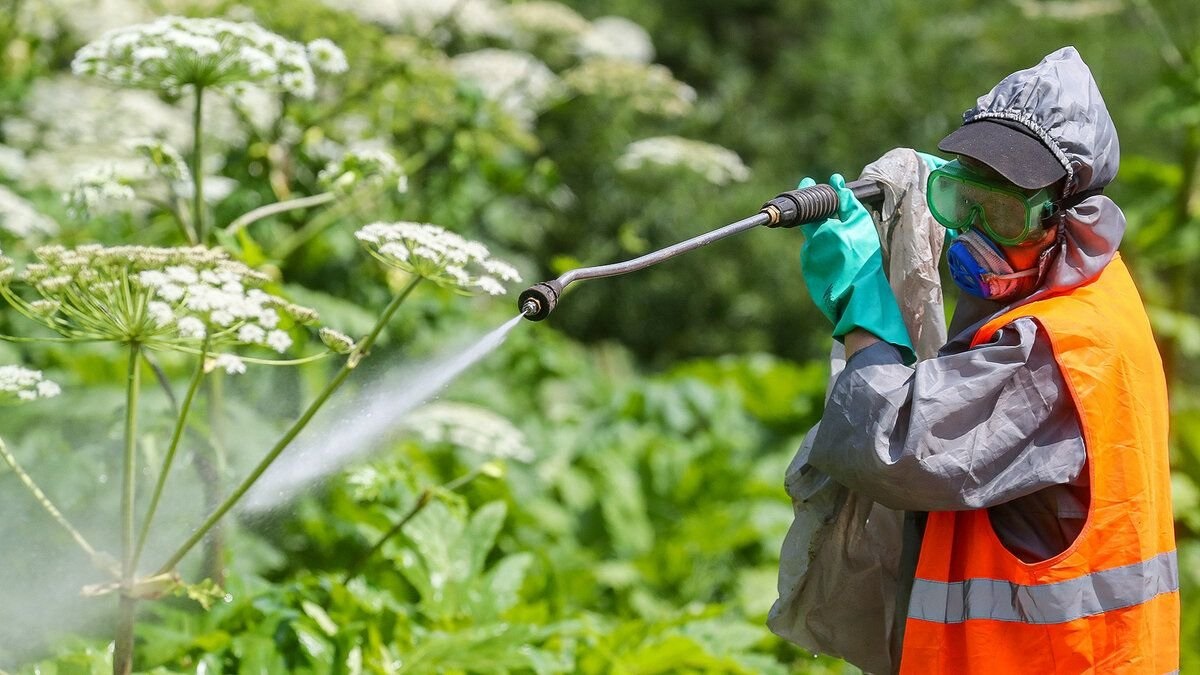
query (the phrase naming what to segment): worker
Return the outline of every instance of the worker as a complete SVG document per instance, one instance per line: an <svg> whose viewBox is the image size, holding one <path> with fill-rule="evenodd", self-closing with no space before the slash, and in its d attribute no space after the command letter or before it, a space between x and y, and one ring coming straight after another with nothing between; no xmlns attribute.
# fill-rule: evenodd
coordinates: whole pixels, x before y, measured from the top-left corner
<svg viewBox="0 0 1200 675"><path fill-rule="evenodd" d="M844 485L894 509L904 510L913 535L904 543L911 565L900 571L899 671L904 674L1023 673L1169 673L1179 668L1179 599L1168 462L1168 408L1164 373L1142 302L1117 248L1126 225L1121 209L1101 191L1114 177L1120 164L1117 133L1090 71L1075 49L1068 46L1005 78L963 115L963 124L937 146L957 159L938 161L927 182L926 204L953 238L946 254L951 278L961 290L945 345L936 357L914 363L908 336L882 267L878 238L870 216L836 174L830 182L841 198L837 217L805 226L801 262L807 288L844 343L848 361L831 388L808 462Z"/></svg>

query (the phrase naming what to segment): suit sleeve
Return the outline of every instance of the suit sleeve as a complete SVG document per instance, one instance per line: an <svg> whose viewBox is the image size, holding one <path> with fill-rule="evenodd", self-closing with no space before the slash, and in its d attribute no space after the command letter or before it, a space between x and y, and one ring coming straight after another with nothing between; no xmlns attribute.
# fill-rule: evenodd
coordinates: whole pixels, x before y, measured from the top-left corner
<svg viewBox="0 0 1200 675"><path fill-rule="evenodd" d="M916 511L936 511L990 508L1048 487L1070 483L1084 471L1086 457L1081 428L1065 382L1055 360L1048 337L1034 319L1022 318L1002 328L989 343L957 353L947 354L906 367L897 349L882 341L853 355L834 383L815 437L809 462L843 484L892 508Z"/></svg>

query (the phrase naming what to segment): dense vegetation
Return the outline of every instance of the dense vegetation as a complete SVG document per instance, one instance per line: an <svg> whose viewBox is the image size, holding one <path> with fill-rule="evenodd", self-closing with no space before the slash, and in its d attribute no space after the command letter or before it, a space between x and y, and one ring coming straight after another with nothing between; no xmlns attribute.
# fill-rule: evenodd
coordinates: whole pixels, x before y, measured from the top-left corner
<svg viewBox="0 0 1200 675"><path fill-rule="evenodd" d="M322 323L361 339L412 274L372 263L353 233L376 220L430 222L484 243L535 282L574 267L626 258L743 217L805 175L850 174L894 146L931 149L991 83L1064 44L1074 44L1091 65L1122 135L1122 169L1110 192L1130 219L1123 250L1148 303L1172 388L1172 458L1184 601L1184 672L1200 668L1200 615L1191 602L1200 586L1200 283L1200 8L1188 0L1013 0L1009 2L859 2L573 0L569 2L270 0L10 0L0 14L0 251L24 263L42 243L182 246L198 220L211 225L199 243L218 243L265 276L268 291L320 312ZM855 672L834 659L814 659L766 632L779 546L792 514L781 480L800 436L818 417L827 374L825 321L809 306L796 266L799 232L754 231L636 275L582 284L544 324L520 324L505 343L430 403L386 424L357 410L382 381L398 402L422 377L394 382L386 374L443 356L512 317L514 296L470 298L433 284L420 285L379 335L371 354L315 423L316 453L354 459L321 482L258 497L218 525L178 569L188 584L170 583L138 613L135 668L151 672L585 672ZM110 343L0 342L0 363L25 363L61 385L61 395L5 408L0 437L29 476L96 547L116 556L129 354ZM107 28L143 23L166 14L251 21L300 44L326 37L345 52L347 71L318 77L312 98L287 90L206 96L203 157L193 162L191 92L116 87L70 71L73 55ZM10 619L0 623L0 672L78 673L111 671L114 594L81 598L79 588L106 581L12 470L0 469L0 592ZM144 555L149 574L249 472L343 364L335 357L284 369L247 362L248 374L222 376L199 396ZM145 509L193 368L191 353L163 352L143 366L135 506ZM177 147L206 187L152 184L127 142L146 136ZM239 217L272 203L325 194L312 204L249 221ZM0 335L40 337L17 311L0 312ZM397 162L391 173L346 159L380 153ZM315 353L297 322L293 357ZM113 162L144 173L95 175ZM160 174L171 158L160 150L151 163ZM317 461L284 452L284 466Z"/></svg>

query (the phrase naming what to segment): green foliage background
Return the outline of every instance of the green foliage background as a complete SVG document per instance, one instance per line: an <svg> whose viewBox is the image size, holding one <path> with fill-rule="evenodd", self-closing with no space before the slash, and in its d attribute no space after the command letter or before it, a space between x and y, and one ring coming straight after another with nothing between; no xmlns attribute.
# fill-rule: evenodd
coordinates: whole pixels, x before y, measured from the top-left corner
<svg viewBox="0 0 1200 675"><path fill-rule="evenodd" d="M480 475L455 492L443 491L375 556L359 561L425 491L481 468L485 458L454 445L394 433L379 451L269 516L243 517L228 535L226 597L207 613L183 599L153 608L139 632L139 669L155 672L582 672L856 672L833 659L815 659L772 637L762 626L773 596L778 547L792 515L781 478L801 435L819 415L826 374L827 327L808 302L796 264L799 232L754 231L636 275L582 284L545 324L520 326L505 345L443 395L503 415L521 430L537 459L506 462L502 476ZM224 173L239 185L217 208L226 220L277 195L278 174L296 194L311 193L319 163L308 150L350 115L366 121L390 141L412 174L410 193L340 211L329 230L280 259L257 260L283 270L293 296L352 334L371 325L363 306L378 305L379 274L363 265L350 234L361 223L386 218L439 222L519 260L530 281L556 276L567 268L630 257L743 217L805 175L850 174L894 146L931 150L977 96L1006 74L1065 44L1075 44L1092 68L1122 136L1122 170L1109 191L1130 219L1123 250L1148 304L1171 385L1174 481L1184 600L1184 673L1200 665L1200 325L1200 185L1200 7L1190 0L1016 0L1001 2L867 0L863 2L569 0L583 16L624 15L649 29L660 62L700 94L691 115L668 120L587 96L561 101L526 128L433 66L438 54L482 46L455 34L439 47L400 37L312 0L243 3L263 25L295 40L329 37L346 50L352 69L328 100L290 104L285 115L298 140L276 125L224 150ZM2 433L88 532L106 533L121 395L119 357L104 351L4 349L88 394L4 412ZM38 585L81 576L65 542L8 473L0 474L0 567L12 615L0 631L0 669L47 673L100 672L106 661L106 607L38 595ZM512 315L509 304L425 293L392 328L382 355L417 359L463 337L484 332ZM630 140L675 132L735 149L754 172L747 182L717 189L687 172L630 178L613 165ZM270 374L233 383L230 425L248 447L262 447L324 375L318 365L294 377ZM33 84L65 69L79 41L23 37L10 21L0 28L0 115L17 115ZM67 239L154 243L166 224L119 217L73 224ZM287 215L254 226L265 251L289 238L305 221ZM198 520L203 497L181 483L171 525L183 532ZM55 194L35 191L28 195L46 211L70 223ZM222 471L235 478L256 460L233 451ZM219 16L229 4L150 8ZM49 630L61 619L55 612L72 613L71 637ZM40 602L55 611L21 613Z"/></svg>

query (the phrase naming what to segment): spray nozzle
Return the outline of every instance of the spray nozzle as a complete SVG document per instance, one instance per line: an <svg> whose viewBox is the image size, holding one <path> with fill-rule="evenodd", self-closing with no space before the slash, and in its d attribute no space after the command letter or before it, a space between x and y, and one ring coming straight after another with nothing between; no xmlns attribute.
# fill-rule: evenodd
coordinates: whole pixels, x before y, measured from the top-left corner
<svg viewBox="0 0 1200 675"><path fill-rule="evenodd" d="M551 280L533 285L521 293L518 300L518 306L520 311L525 318L532 321L542 321L556 306L564 285L557 280Z"/></svg>

